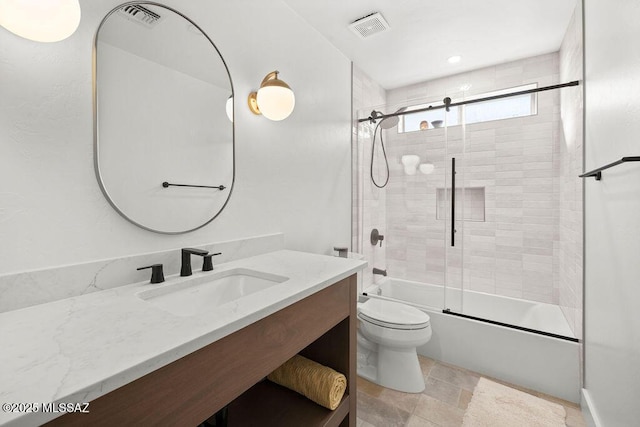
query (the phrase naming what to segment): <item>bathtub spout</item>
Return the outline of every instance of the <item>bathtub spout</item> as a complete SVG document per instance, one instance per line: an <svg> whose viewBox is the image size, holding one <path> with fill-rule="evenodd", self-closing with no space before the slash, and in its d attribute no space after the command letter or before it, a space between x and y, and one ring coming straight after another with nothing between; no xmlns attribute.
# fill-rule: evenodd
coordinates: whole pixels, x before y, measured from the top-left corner
<svg viewBox="0 0 640 427"><path fill-rule="evenodd" d="M373 268L373 274L376 275L376 274L381 275L386 277L387 275L387 271L385 270L380 269L376 268Z"/></svg>

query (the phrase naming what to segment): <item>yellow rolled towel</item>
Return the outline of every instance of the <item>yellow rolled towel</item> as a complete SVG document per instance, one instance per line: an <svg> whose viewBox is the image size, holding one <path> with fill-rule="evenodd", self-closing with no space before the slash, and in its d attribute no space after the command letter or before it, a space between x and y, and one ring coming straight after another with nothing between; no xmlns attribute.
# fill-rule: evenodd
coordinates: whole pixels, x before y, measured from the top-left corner
<svg viewBox="0 0 640 427"><path fill-rule="evenodd" d="M330 368L299 355L296 355L267 376L270 381L295 391L320 405L332 410L336 409L340 403L347 386L346 376Z"/></svg>

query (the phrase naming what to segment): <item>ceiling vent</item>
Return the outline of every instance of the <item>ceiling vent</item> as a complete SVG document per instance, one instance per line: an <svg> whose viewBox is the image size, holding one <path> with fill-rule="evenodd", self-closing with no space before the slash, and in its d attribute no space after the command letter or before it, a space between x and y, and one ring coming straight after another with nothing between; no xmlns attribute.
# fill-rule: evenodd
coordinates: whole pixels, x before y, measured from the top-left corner
<svg viewBox="0 0 640 427"><path fill-rule="evenodd" d="M129 20L140 24L148 28L152 28L161 20L161 16L154 12L140 5L132 4L134 5L128 5L123 7L118 10L118 14L124 17Z"/></svg>
<svg viewBox="0 0 640 427"><path fill-rule="evenodd" d="M390 26L381 14L376 12L356 20L349 25L349 29L362 39L368 38L375 34L388 30Z"/></svg>

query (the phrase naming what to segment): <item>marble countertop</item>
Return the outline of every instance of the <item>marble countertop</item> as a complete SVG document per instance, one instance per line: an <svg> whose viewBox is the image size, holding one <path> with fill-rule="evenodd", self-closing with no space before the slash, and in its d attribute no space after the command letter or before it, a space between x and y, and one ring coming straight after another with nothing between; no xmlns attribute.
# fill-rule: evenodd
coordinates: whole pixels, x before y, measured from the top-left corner
<svg viewBox="0 0 640 427"><path fill-rule="evenodd" d="M89 402L269 315L359 271L366 266L366 261L282 250L218 265L212 272L196 272L190 277L168 276L163 284L138 283L21 309L0 314L0 334L2 345L0 356L0 404L30 404L17 412L0 412L0 425L37 425L55 418L63 413L42 412L42 404ZM217 273L235 268L245 268L290 278L285 282L245 297L241 301L227 303L201 315L191 316L176 316L139 298L138 293L160 286L166 286L198 276ZM22 412L37 406L39 412Z"/></svg>

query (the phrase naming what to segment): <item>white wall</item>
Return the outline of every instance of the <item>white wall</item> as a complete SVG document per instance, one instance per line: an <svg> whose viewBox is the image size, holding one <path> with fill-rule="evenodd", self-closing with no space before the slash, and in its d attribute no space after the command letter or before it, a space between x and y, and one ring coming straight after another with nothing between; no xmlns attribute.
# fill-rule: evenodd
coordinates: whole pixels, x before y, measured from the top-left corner
<svg viewBox="0 0 640 427"><path fill-rule="evenodd" d="M0 27L0 242L0 274L195 245L203 243L282 231L288 248L329 254L334 244L348 245L350 237L350 62L334 47L279 0L226 2L201 0L186 2L166 0L166 4L177 9L198 23L216 43L230 69L236 95L236 182L228 207L213 223L193 233L174 236L160 235L143 230L126 221L113 210L100 192L93 170L92 71L91 60L93 37L102 17L121 0L82 1L81 26L71 38L51 45L23 40ZM246 107L246 95L257 88L264 75L276 68L283 78L296 92L296 110L285 122L273 122L253 115Z"/></svg>
<svg viewBox="0 0 640 427"><path fill-rule="evenodd" d="M618 166L604 172L600 182L590 178L585 183L585 386L592 405L591 410L602 426L610 427L638 425L640 415L640 261L640 163L631 163ZM640 35L640 3L636 0L618 0L613 6L610 0L585 0L585 68L586 74L585 115L585 169L590 170L626 156L640 156L640 56L636 45Z"/></svg>

